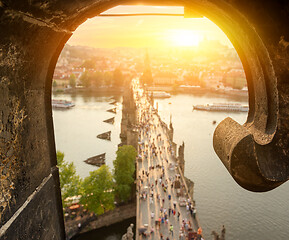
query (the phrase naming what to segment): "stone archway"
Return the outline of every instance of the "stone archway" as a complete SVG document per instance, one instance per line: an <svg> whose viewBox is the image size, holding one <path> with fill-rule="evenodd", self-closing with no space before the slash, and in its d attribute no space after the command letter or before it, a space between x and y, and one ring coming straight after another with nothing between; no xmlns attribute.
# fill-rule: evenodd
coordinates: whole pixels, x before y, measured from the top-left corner
<svg viewBox="0 0 289 240"><path fill-rule="evenodd" d="M1 218L0 239L64 239L64 231L60 195L59 182L52 121L51 96L52 75L59 55L65 43L76 28L88 18L94 16L116 5L133 3L137 1L99 0L69 1L14 1L4 0L0 2L1 19L0 60L0 114L1 186L0 220ZM273 188L288 180L288 158L289 154L288 137L288 111L286 107L289 101L289 91L287 87L289 73L288 68L288 45L289 31L287 27L289 4L282 1L255 1L213 0L201 1L195 0L165 1L143 0L144 4L165 5L185 5L212 20L225 32L238 52L246 73L248 83L250 109L247 122L242 126L230 119L226 119L217 127L214 137L214 148L224 164L237 182L245 188L256 191L265 191Z"/></svg>

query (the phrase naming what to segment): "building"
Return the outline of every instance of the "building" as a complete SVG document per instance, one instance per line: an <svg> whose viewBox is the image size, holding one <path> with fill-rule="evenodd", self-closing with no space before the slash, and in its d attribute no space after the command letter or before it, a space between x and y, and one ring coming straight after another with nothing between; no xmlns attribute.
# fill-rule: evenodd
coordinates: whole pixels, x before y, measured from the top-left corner
<svg viewBox="0 0 289 240"><path fill-rule="evenodd" d="M225 87L231 87L235 89L242 89L247 86L247 83L245 74L243 69L231 69L231 70L225 73L223 79L223 83Z"/></svg>
<svg viewBox="0 0 289 240"><path fill-rule="evenodd" d="M154 85L173 85L177 82L178 76L171 72L160 72L156 74L153 79Z"/></svg>

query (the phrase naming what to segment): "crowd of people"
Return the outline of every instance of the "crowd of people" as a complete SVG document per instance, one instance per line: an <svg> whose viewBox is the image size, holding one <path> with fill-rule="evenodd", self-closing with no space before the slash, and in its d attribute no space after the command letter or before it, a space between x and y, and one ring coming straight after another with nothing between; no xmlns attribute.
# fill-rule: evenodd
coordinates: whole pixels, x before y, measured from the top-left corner
<svg viewBox="0 0 289 240"><path fill-rule="evenodd" d="M202 229L198 225L196 219L196 209L194 205L186 191L175 160L175 150L165 133L164 127L160 122L155 110L144 93L139 92L135 89L137 103L138 117L138 133L139 131L138 146L139 158L140 160L137 178L137 190L141 207L145 209L142 213L143 226L139 229L139 233L145 238L167 240L177 239L182 240L202 239Z"/></svg>

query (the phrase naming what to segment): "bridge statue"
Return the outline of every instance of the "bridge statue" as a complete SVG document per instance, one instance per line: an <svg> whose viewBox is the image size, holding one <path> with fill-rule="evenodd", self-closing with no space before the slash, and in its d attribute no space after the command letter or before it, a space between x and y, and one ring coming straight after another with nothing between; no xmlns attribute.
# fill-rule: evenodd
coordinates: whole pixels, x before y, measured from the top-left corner
<svg viewBox="0 0 289 240"><path fill-rule="evenodd" d="M216 231L212 231L211 235L213 235L214 239L215 240L220 240L219 235Z"/></svg>
<svg viewBox="0 0 289 240"><path fill-rule="evenodd" d="M134 226L134 224L130 224L130 225L127 229L127 233L122 236L122 240L133 240L133 238L134 234L132 230Z"/></svg>
<svg viewBox="0 0 289 240"><path fill-rule="evenodd" d="M214 240L225 240L225 234L226 230L224 224L222 227L221 234L221 238L219 235L216 231L212 231L211 235L213 235Z"/></svg>

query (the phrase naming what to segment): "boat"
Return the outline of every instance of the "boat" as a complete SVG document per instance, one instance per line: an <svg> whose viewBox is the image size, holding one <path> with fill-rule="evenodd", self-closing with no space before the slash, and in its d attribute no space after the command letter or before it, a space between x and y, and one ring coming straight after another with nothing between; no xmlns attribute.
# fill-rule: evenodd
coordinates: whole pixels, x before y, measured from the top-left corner
<svg viewBox="0 0 289 240"><path fill-rule="evenodd" d="M75 104L73 102L65 100L52 100L52 107L55 108L68 109L75 106Z"/></svg>
<svg viewBox="0 0 289 240"><path fill-rule="evenodd" d="M153 91L152 94L153 97L156 98L169 98L172 96L168 93L163 91Z"/></svg>
<svg viewBox="0 0 289 240"><path fill-rule="evenodd" d="M238 103L211 103L213 104L199 105L194 105L193 108L195 110L212 111L216 111L233 112L247 112L249 109L250 108L246 105L242 105Z"/></svg>

